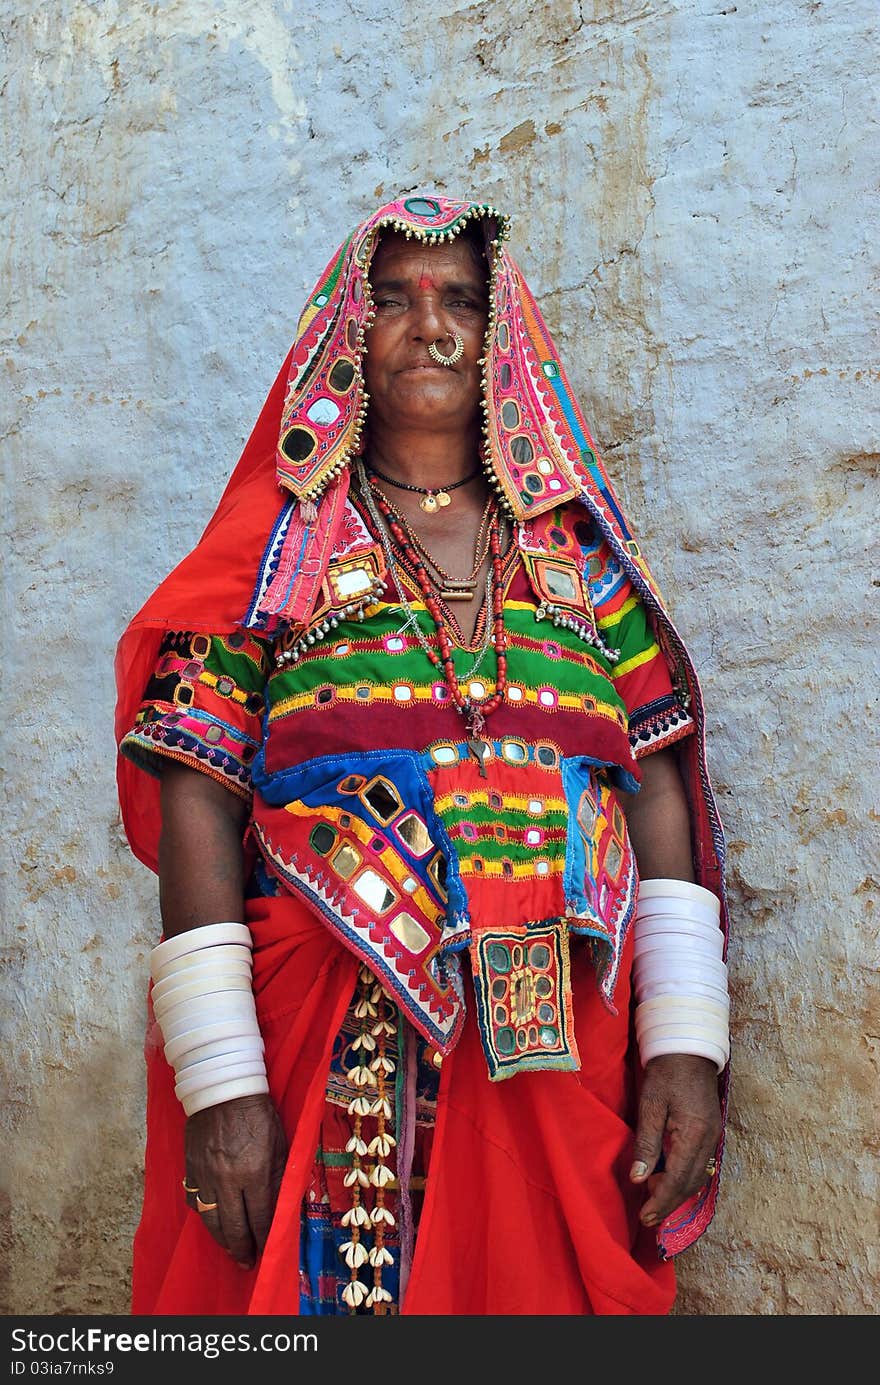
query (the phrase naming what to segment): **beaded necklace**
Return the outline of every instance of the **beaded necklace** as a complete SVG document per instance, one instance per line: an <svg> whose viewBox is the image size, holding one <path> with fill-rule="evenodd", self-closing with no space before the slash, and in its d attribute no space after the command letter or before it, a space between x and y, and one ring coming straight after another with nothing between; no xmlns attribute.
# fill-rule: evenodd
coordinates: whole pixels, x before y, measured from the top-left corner
<svg viewBox="0 0 880 1385"><path fill-rule="evenodd" d="M390 530L377 508L370 488L361 476L361 493L374 524L375 530L382 545L401 608L405 611L407 618L399 630L401 634L409 629L428 658L434 651L423 633L415 612L400 582L397 559L392 544ZM487 623L482 645L472 665L462 676L462 682L470 679L481 664L491 642L491 626ZM487 601L491 602L491 585L492 575L490 569L486 582Z"/></svg>
<svg viewBox="0 0 880 1385"><path fill-rule="evenodd" d="M483 512L475 543L475 555L472 569L466 577L458 578L444 569L428 550L426 546L414 531L406 518L387 498L383 497L391 513L405 531L410 543L426 562L436 585L440 588L440 599L444 601L456 601L469 600L473 598L479 572L489 552L490 546L490 530L493 513L497 513L497 501L490 495Z"/></svg>
<svg viewBox="0 0 880 1385"><path fill-rule="evenodd" d="M401 490L417 493L422 497L419 503L421 509L426 512L434 512L439 508L448 506L451 502L449 493L467 484L481 474L479 467L460 480L436 489L428 488L402 482L385 474L370 463L369 470L371 476L376 475L387 484Z"/></svg>
<svg viewBox="0 0 880 1385"><path fill-rule="evenodd" d="M465 722L469 751L480 767L481 776L486 777L484 758L488 749L484 737L485 721L503 701L507 683L507 645L504 621L500 520L496 510L489 521L489 547L491 563L487 579L487 595L492 607L492 628L487 627L487 638L480 659L490 643L494 643L497 663L496 690L490 697L479 700L462 693L456 673L449 637L435 591L432 587L426 568L394 516L388 503L366 478L363 466L359 463L362 493L378 531L400 599L419 642L433 666L441 671L453 702ZM397 578L396 566L390 540L392 536L413 568L427 609L435 625L439 653L429 645L422 635L413 610ZM465 677L470 677L475 670L475 665Z"/></svg>

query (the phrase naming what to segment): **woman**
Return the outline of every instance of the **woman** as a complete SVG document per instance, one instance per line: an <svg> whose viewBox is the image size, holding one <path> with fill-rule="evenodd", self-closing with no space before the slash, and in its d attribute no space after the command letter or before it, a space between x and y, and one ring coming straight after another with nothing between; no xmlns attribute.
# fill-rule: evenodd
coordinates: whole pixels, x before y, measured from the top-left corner
<svg viewBox="0 0 880 1385"><path fill-rule="evenodd" d="M134 1311L162 1313L667 1313L675 1296L671 1258L706 1228L715 1203L727 1044L719 916L721 832L706 775L698 683L600 465L541 316L504 244L508 221L490 206L413 197L381 208L352 234L328 266L302 314L297 339L205 536L130 625L118 652L121 805L134 852L159 872L164 941L154 950L145 1205L135 1247ZM636 1019L641 1068L631 1041L632 937L642 928Z"/></svg>

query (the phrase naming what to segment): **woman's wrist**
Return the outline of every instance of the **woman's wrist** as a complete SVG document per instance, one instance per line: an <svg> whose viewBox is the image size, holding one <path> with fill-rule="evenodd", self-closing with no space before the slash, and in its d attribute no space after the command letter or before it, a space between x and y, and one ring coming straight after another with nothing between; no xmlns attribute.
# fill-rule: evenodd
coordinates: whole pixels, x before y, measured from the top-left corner
<svg viewBox="0 0 880 1385"><path fill-rule="evenodd" d="M268 1084L252 986L252 937L247 926L236 921L203 925L175 935L154 947L151 957L155 1017L165 1041L165 1058L175 1068L175 1090L188 1116L207 1107L245 1096L268 1093Z"/></svg>
<svg viewBox="0 0 880 1385"><path fill-rule="evenodd" d="M654 879L641 882L634 924L635 1028L643 1067L654 1058L674 1054L690 1054L711 1060L720 1072L729 1060L729 1003L726 965L723 959L724 938L719 925L720 903L711 892L691 882L669 879Z"/></svg>

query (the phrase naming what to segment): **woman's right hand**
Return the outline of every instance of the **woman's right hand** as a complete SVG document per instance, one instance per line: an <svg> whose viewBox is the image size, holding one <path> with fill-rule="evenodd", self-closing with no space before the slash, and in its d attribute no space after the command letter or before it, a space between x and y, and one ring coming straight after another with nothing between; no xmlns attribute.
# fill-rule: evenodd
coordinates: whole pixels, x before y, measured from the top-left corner
<svg viewBox="0 0 880 1385"><path fill-rule="evenodd" d="M207 1230L243 1269L252 1269L264 1247L270 1228L287 1157L287 1142L276 1109L267 1095L250 1095L208 1107L188 1117L185 1130L186 1187L199 1191L186 1194L188 1203L200 1216ZM209 1210L199 1211L199 1204L218 1204Z"/></svg>

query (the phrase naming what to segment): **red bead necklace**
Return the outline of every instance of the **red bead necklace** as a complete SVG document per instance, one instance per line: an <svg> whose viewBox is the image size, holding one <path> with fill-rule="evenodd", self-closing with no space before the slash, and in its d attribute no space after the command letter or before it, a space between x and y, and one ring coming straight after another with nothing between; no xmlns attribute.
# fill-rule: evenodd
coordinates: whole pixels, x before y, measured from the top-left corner
<svg viewBox="0 0 880 1385"><path fill-rule="evenodd" d="M489 549L492 567L491 583L493 631L497 665L496 690L491 696L478 702L462 694L455 671L451 645L436 592L432 587L427 569L382 494L373 486L373 494L380 512L399 546L413 568L428 611L436 627L439 654L432 650L426 651L431 662L441 671L455 705L464 717L469 737L469 747L482 766L484 747L480 739L484 734L485 721L503 701L507 683L507 644L504 626L502 565L499 517L497 508L492 516L489 527Z"/></svg>
<svg viewBox="0 0 880 1385"><path fill-rule="evenodd" d="M428 573L440 595L441 600L450 601L469 600L473 598L478 575L490 551L489 528L493 515L497 514L498 507L494 497L490 496L484 509L475 543L474 560L470 573L465 577L458 578L444 569L432 555L401 512L388 498L383 497L392 514L404 530L410 544L426 562Z"/></svg>

